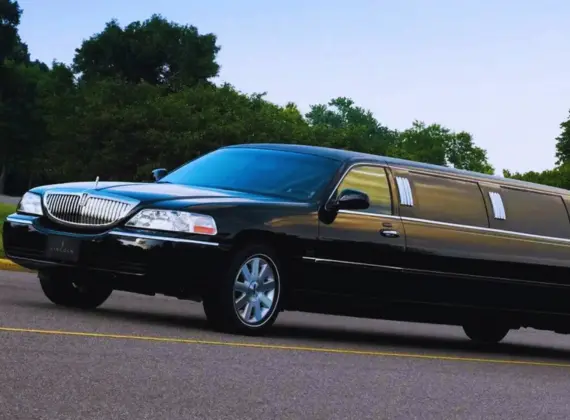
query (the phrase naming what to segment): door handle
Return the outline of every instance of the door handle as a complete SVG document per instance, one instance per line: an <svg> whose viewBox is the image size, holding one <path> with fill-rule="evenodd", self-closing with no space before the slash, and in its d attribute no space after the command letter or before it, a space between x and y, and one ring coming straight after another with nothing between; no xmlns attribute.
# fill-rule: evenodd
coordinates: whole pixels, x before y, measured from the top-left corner
<svg viewBox="0 0 570 420"><path fill-rule="evenodd" d="M387 229L382 229L384 230L380 230L380 232L383 236L391 238L394 238L399 237L399 232L395 230Z"/></svg>

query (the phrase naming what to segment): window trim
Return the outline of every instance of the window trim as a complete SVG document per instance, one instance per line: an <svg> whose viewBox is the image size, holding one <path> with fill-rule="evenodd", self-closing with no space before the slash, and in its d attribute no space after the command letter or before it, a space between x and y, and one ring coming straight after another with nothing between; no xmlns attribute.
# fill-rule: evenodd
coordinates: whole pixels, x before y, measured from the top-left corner
<svg viewBox="0 0 570 420"><path fill-rule="evenodd" d="M477 190L478 199L483 206L481 215L482 219L480 225L471 225L454 222L440 222L442 223L448 223L455 224L459 226L474 226L481 227L488 226L489 220L489 213L488 204L484 193L481 189L481 183L475 179L457 178L440 174L435 172L419 171L413 169L406 172L408 173L410 179L414 175L454 182L458 182L463 184L467 184L473 187ZM408 215L401 215L404 217L418 218L416 213L412 211L412 214ZM426 220L431 220L419 217L419 219ZM413 179L412 182L416 182ZM422 209L416 209L420 211Z"/></svg>
<svg viewBox="0 0 570 420"><path fill-rule="evenodd" d="M533 190L528 190L517 188L513 188L507 185L501 185L500 187L509 202L508 193L511 192L522 193L528 195L522 199L532 201L537 199L542 200L554 199L554 203L543 203L538 206L541 207L547 206L546 207L550 213L550 217L546 218L561 218L570 222L570 216L569 209L567 202L570 196L559 194L553 194L549 192L545 192ZM511 213L510 218L509 229L515 229L511 226L515 225L522 230L528 229L528 227L521 227L526 224L519 225L520 221L518 217L513 219L513 215ZM563 224L555 226L554 232L550 233L553 235L558 235L561 230L565 232L569 225L565 222L561 222ZM513 208L517 207L517 208L521 207L521 203L511 203ZM522 232L531 235L541 235L536 233L530 233ZM544 227L541 228L539 223L539 231L543 231ZM560 236L545 236L547 237L558 238ZM536 227L536 223L531 224ZM560 214L556 214L556 212L560 212ZM502 201L505 200L501 197Z"/></svg>
<svg viewBox="0 0 570 420"><path fill-rule="evenodd" d="M553 196L567 196L567 190L555 191L544 190L539 187L515 185L509 183L505 183L500 179L485 179L479 178L477 173L472 175L461 173L456 173L444 172L437 169L416 167L417 166L403 166L400 164L387 164L392 169L401 171L448 178L454 180L458 180L470 182L474 182L487 185L491 185L500 188L529 192ZM555 189L558 187L550 187Z"/></svg>
<svg viewBox="0 0 570 420"><path fill-rule="evenodd" d="M418 223L424 223L441 227L458 228L481 233L500 234L507 237L522 238L551 241L556 244L564 244L570 245L570 238L527 233L507 228L502 228L484 227L466 224L445 222L410 216L403 216L399 214L386 215L350 210L340 210L342 213L380 218L386 218L404 222ZM509 189L558 197L562 200L563 204L567 209L567 203L566 198L570 204L570 196L552 192L501 184L497 182L490 182L486 180L475 179L461 176L452 176L448 174L441 174L435 171L421 170L396 165L377 163L357 163L347 168L342 177L331 192L330 199L350 169L356 166L376 166L385 168L395 180L394 170L423 174L424 175L433 176L473 183L481 187L489 187ZM481 190L483 200L486 195Z"/></svg>
<svg viewBox="0 0 570 420"><path fill-rule="evenodd" d="M388 164L377 162L356 162L358 163L351 164L343 173L339 180L332 189L330 194L328 198L325 203L324 207L326 210L330 210L329 205L331 202L333 196L340 186L348 174L354 169L358 167L367 166L372 167L379 168L383 169L385 173L390 195L391 212L389 215L385 214L376 213L358 212L350 212L356 214L369 215L378 217L385 216L394 216L394 202L392 194L392 185L390 181L390 168ZM345 213L345 210L339 210L339 213Z"/></svg>

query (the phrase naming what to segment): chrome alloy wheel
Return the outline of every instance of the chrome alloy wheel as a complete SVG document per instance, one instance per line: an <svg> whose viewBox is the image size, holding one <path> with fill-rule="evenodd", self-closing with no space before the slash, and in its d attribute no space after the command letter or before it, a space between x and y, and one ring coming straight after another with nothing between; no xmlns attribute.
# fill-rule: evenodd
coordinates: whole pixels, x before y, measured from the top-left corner
<svg viewBox="0 0 570 420"><path fill-rule="evenodd" d="M279 275L276 267L272 260L266 255L255 255L250 257L242 264L234 281L234 308L239 317L241 322L250 327L257 327L263 325L271 316L275 310L275 303L279 296Z"/></svg>

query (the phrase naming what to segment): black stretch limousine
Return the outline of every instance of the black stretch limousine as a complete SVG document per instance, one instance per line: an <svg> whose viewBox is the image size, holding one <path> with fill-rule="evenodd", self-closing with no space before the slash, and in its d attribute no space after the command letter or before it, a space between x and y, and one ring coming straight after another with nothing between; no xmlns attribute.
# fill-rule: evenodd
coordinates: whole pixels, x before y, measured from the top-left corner
<svg viewBox="0 0 570 420"><path fill-rule="evenodd" d="M462 326L470 339L487 344L502 340L510 329L528 327L570 333L570 191L415 162L339 150L298 145L258 144L223 147L168 173L162 169L154 171L155 182L80 182L37 187L24 194L15 214L8 216L3 235L7 257L20 265L38 271L40 284L47 298L56 304L82 308L96 308L115 290L153 295L160 294L201 301L211 326L227 332L259 334L270 328L281 310L301 311Z"/></svg>

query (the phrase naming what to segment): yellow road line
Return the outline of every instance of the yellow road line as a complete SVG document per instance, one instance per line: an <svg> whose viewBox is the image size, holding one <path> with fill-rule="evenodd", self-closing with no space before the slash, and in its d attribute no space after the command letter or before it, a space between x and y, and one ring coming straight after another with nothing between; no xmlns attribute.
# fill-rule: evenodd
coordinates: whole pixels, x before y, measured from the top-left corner
<svg viewBox="0 0 570 420"><path fill-rule="evenodd" d="M15 271L24 271L29 272L31 271L27 269L17 264L16 264L9 260L4 258L0 258L0 270Z"/></svg>
<svg viewBox="0 0 570 420"><path fill-rule="evenodd" d="M70 336L132 340L159 342L164 343L175 343L220 346L239 348L252 348L268 350L302 351L307 352L349 355L422 359L441 361L448 361L471 362L517 365L570 368L570 364L534 361L481 358L455 356L433 355L393 352L371 351L333 348L323 348L303 346L295 346L272 344L251 343L232 341L224 341L147 336L127 335L107 333L76 332L70 331L18 328L0 327L0 332L27 333L61 336Z"/></svg>

